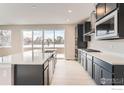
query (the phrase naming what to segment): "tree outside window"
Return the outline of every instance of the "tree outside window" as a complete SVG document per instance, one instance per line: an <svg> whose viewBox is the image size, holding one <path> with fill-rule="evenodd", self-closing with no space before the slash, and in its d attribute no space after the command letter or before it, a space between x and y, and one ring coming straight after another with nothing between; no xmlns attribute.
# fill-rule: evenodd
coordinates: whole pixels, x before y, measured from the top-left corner
<svg viewBox="0 0 124 93"><path fill-rule="evenodd" d="M0 30L0 47L6 47L11 46L11 31L9 30Z"/></svg>

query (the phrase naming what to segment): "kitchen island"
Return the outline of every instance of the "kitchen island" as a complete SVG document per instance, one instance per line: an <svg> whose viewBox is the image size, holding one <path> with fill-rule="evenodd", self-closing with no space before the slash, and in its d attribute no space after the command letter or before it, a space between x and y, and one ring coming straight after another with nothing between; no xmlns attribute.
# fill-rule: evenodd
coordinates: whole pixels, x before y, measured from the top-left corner
<svg viewBox="0 0 124 93"><path fill-rule="evenodd" d="M45 53L40 52L42 51L34 50L36 51L31 51L20 53L15 54L7 56L0 57L0 70L1 68L0 72L1 78L0 76L0 81L6 81L0 84L15 85L49 85L51 82L55 67L56 61L56 52L54 51L49 52Z"/></svg>

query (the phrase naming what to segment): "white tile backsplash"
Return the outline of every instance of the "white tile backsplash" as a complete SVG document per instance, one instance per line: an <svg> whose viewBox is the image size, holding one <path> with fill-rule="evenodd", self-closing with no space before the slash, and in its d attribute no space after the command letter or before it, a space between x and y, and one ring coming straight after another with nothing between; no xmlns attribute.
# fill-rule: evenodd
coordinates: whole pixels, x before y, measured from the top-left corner
<svg viewBox="0 0 124 93"><path fill-rule="evenodd" d="M88 48L96 49L101 51L104 52L108 52L112 53L116 55L123 56L124 58L124 39L109 40L97 40L93 37L95 36L93 34L92 37L90 38L92 38L90 42L88 44Z"/></svg>

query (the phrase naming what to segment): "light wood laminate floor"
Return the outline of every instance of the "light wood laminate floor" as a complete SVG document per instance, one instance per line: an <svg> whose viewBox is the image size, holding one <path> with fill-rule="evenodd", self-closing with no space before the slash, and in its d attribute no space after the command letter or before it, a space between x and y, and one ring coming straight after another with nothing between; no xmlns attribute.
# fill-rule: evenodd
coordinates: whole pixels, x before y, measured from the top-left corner
<svg viewBox="0 0 124 93"><path fill-rule="evenodd" d="M56 66L55 70L51 84L52 85L95 85L95 83L89 75L83 68L80 64L75 61L58 60Z"/></svg>

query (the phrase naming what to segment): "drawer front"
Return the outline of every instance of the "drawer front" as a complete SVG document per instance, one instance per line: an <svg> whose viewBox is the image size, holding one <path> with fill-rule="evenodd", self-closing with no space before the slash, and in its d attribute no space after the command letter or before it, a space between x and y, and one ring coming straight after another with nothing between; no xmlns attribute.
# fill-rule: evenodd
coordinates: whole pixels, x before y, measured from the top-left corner
<svg viewBox="0 0 124 93"><path fill-rule="evenodd" d="M105 69L110 72L112 72L112 65L106 62L94 57L93 60L93 62L97 64Z"/></svg>

